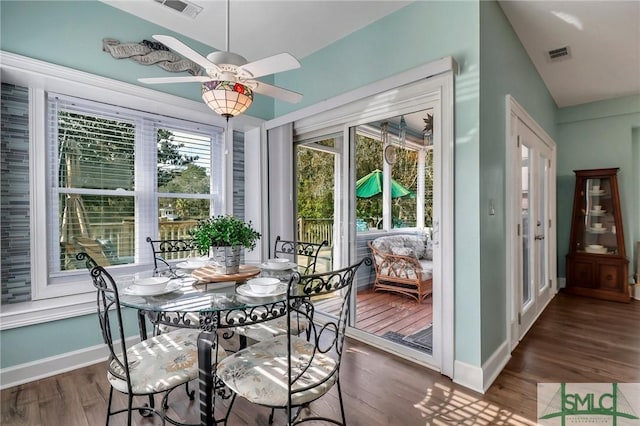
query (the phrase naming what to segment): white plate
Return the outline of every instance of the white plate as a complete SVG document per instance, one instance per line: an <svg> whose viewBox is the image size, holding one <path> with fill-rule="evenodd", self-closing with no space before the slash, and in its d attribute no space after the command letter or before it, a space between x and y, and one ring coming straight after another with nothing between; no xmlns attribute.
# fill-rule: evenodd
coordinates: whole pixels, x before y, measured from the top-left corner
<svg viewBox="0 0 640 426"><path fill-rule="evenodd" d="M271 297L284 294L287 290L287 284L283 283L278 285L275 291L266 294L262 294L254 293L249 286L250 285L245 284L241 285L236 288L236 292L242 296L257 297Z"/></svg>
<svg viewBox="0 0 640 426"><path fill-rule="evenodd" d="M600 195L604 194L605 191L602 189L597 191L591 190L590 189L589 194L592 195Z"/></svg>
<svg viewBox="0 0 640 426"><path fill-rule="evenodd" d="M592 210L590 211L591 215L596 216L601 216L605 214L607 212L604 210Z"/></svg>
<svg viewBox="0 0 640 426"><path fill-rule="evenodd" d="M153 277L135 278L134 281L134 285L141 287L147 287L145 286L155 287L160 286L169 282L171 278L170 277L157 276Z"/></svg>
<svg viewBox="0 0 640 426"><path fill-rule="evenodd" d="M142 296L155 296L170 293L180 288L184 284L182 280L175 280L168 283L166 287L161 289L146 289L143 287L137 286L134 284L122 290L122 293L127 295Z"/></svg>
<svg viewBox="0 0 640 426"><path fill-rule="evenodd" d="M207 266L211 265L211 262L207 260L189 260L191 261L186 261L177 263L176 266L177 268L187 270L193 270Z"/></svg>
<svg viewBox="0 0 640 426"><path fill-rule="evenodd" d="M295 269L299 266L296 263L292 262L285 262L281 264L277 264L275 263L269 264L265 262L260 265L261 270L262 269L273 270L282 270Z"/></svg>
<svg viewBox="0 0 640 426"><path fill-rule="evenodd" d="M589 232L596 233L603 233L607 232L607 228L599 228L592 227L588 229L591 231Z"/></svg>

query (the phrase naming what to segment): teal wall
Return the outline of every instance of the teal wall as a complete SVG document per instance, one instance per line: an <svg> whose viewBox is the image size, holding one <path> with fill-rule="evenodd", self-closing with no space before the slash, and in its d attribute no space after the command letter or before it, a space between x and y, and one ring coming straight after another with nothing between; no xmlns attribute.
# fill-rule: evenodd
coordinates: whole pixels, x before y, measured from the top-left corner
<svg viewBox="0 0 640 426"><path fill-rule="evenodd" d="M50 322L26 327L14 328L0 332L0 368L5 368L87 348L92 346L104 344L96 313L88 315ZM126 336L138 336L137 316L134 310L124 309L123 314L125 325Z"/></svg>
<svg viewBox="0 0 640 426"><path fill-rule="evenodd" d="M633 129L640 128L640 96L631 96L560 109L557 118L558 144L558 186L557 190L558 232L558 276L566 277L566 266L565 257L568 251L575 177L574 170L608 168L619 168L618 178L627 256L631 259L635 243L640 238L640 207L638 203L638 185L640 164L638 150L638 131ZM633 268L629 268L629 275L632 275Z"/></svg>
<svg viewBox="0 0 640 426"><path fill-rule="evenodd" d="M462 71L456 76L455 115L455 169L456 191L455 195L456 215L455 219L456 259L465 259L455 265L456 343L456 359L475 365L480 364L480 299L479 262L480 232L478 218L479 185L470 183L478 181L479 165L478 122L478 71L479 67L478 46L478 1L441 2L437 1L418 1L362 29L303 59L301 70L276 75L276 84L305 94L303 100L298 106L276 102L276 115L282 115L295 109L310 105L445 56L454 56Z"/></svg>
<svg viewBox="0 0 640 426"><path fill-rule="evenodd" d="M24 1L2 0L0 4L0 48L6 51L101 76L145 87L201 102L200 85L196 83L168 84L150 86L137 82L137 78L188 75L188 73L174 73L168 72L155 65L145 66L128 59L115 59L108 53L102 51L102 38L113 38L123 43L150 40L152 35L161 34L174 36L204 56L216 49L173 32L98 1ZM274 101L270 98L256 95L253 105L248 109L247 114L264 119L273 119ZM273 76L264 80L270 84L273 80Z"/></svg>
<svg viewBox="0 0 640 426"><path fill-rule="evenodd" d="M480 1L480 171L478 180L480 197L479 224L480 228L481 300L481 344L482 362L483 364L506 339L507 300L506 295L508 283L506 279L506 263L512 259L512 253L506 253L506 202L505 181L507 161L505 157L506 117L505 96L509 94L555 139L555 123L556 105L525 50L498 4L492 1ZM496 215L489 215L490 199L496 208Z"/></svg>

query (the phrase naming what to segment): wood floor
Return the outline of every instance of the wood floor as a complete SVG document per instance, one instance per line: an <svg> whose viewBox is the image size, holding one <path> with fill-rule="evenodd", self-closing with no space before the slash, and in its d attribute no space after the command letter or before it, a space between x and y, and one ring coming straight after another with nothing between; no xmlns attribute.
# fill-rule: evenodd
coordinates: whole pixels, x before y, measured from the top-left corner
<svg viewBox="0 0 640 426"><path fill-rule="evenodd" d="M349 425L377 426L453 425L536 425L536 386L538 382L640 382L640 302L636 301L626 304L569 296L561 293L555 297L541 317L516 349L506 367L485 395L474 392L453 383L447 377L349 339L343 359L341 379ZM103 424L108 393L103 363L5 390L0 393L2 425L90 426ZM229 425L267 425L268 409L253 406L239 398L232 413ZM171 411L190 422L197 421L197 405L185 398L181 388L170 399ZM311 405L313 413L337 414L337 401L334 388L329 395ZM142 419L138 416L135 421L139 425L161 424L157 419ZM125 424L121 415L113 418L112 425ZM282 424L284 415L276 412L276 424ZM120 396L115 403L123 405L124 399Z"/></svg>

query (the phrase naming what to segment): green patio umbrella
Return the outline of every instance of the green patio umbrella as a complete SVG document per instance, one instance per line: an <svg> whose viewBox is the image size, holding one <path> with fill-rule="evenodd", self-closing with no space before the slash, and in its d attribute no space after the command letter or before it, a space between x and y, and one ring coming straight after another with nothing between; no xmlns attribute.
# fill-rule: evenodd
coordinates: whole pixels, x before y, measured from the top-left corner
<svg viewBox="0 0 640 426"><path fill-rule="evenodd" d="M356 196L360 198L370 198L382 193L383 183L383 175L381 170L377 169L357 180L356 185ZM415 199L415 193L411 191L393 179L391 179L391 192L392 198L399 198L408 196Z"/></svg>

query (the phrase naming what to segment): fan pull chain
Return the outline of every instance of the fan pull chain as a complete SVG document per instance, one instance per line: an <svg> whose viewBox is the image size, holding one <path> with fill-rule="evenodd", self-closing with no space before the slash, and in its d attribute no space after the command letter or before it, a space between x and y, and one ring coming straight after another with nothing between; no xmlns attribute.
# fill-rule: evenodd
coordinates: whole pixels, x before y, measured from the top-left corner
<svg viewBox="0 0 640 426"><path fill-rule="evenodd" d="M230 0L227 0L226 5L226 52L230 52L230 15L229 11L230 7Z"/></svg>

